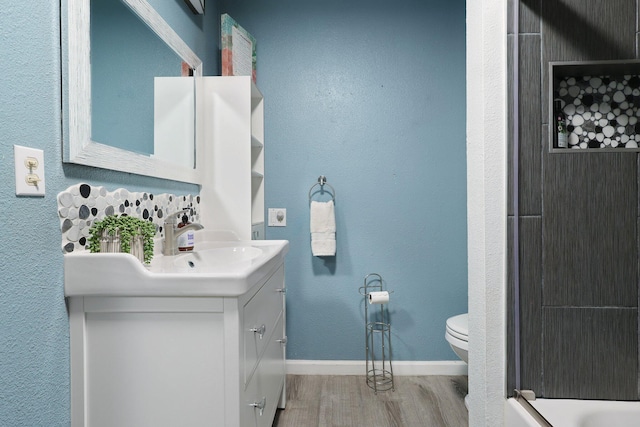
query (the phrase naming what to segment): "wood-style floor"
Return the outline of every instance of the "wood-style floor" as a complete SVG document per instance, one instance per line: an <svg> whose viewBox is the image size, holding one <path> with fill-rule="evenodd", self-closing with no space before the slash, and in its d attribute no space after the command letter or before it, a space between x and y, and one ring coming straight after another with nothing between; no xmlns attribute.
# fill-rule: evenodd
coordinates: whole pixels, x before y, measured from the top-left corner
<svg viewBox="0 0 640 427"><path fill-rule="evenodd" d="M275 427L348 427L468 427L468 413L464 403L464 397L467 393L468 385L466 376L395 376L395 391L378 392L377 396L366 384L364 376L311 376L287 375L287 398L286 409L278 410L273 425Z"/></svg>

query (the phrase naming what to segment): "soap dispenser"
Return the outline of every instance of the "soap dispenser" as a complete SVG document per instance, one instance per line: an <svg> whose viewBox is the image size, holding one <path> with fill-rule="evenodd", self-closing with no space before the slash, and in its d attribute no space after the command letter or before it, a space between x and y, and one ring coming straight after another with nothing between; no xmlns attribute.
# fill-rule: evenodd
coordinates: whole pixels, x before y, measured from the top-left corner
<svg viewBox="0 0 640 427"><path fill-rule="evenodd" d="M189 230L178 237L178 251L191 251L194 249L195 241L195 235L193 230ZM181 228L189 224L190 224L188 216L187 217L186 212L182 217L182 221L176 227Z"/></svg>

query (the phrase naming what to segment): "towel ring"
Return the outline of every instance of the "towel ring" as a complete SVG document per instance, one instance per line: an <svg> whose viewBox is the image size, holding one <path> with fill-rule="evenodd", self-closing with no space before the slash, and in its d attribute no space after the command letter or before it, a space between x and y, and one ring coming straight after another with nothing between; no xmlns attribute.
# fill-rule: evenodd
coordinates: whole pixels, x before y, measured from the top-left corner
<svg viewBox="0 0 640 427"><path fill-rule="evenodd" d="M331 191L330 193L332 197L332 199L335 203L336 196L336 192L334 188L329 184L326 181L326 177L321 175L318 179L318 182L311 187L309 191L309 201L311 202L313 191L316 186L320 186L320 190L318 191L324 191L324 187L325 185L329 187Z"/></svg>

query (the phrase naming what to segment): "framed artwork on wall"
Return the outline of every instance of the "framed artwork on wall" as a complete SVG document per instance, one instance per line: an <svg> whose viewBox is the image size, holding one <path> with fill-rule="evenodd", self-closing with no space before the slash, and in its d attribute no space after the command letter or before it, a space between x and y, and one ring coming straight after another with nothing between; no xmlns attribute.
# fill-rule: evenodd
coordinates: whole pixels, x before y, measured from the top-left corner
<svg viewBox="0 0 640 427"><path fill-rule="evenodd" d="M256 81L256 39L239 25L236 21L227 14L222 14L221 19L222 72L222 76L251 76L255 84Z"/></svg>

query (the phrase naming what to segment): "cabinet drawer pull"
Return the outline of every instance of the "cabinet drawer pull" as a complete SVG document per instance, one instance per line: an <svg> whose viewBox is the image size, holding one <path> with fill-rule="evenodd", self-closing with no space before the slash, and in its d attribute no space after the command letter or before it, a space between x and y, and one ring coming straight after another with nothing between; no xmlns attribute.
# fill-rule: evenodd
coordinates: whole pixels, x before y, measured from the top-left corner
<svg viewBox="0 0 640 427"><path fill-rule="evenodd" d="M276 340L277 342L282 344L282 345L286 346L287 342L287 340L288 340L286 336L281 339Z"/></svg>
<svg viewBox="0 0 640 427"><path fill-rule="evenodd" d="M286 294L286 288L280 288L276 289L277 292L281 293Z"/></svg>
<svg viewBox="0 0 640 427"><path fill-rule="evenodd" d="M259 409L259 415L262 416L266 405L266 397L263 397L261 401L252 403L249 404L249 406Z"/></svg>
<svg viewBox="0 0 640 427"><path fill-rule="evenodd" d="M250 329L250 332L253 332L258 334L260 339L262 339L264 334L266 330L266 326L263 324L259 327L255 327Z"/></svg>

